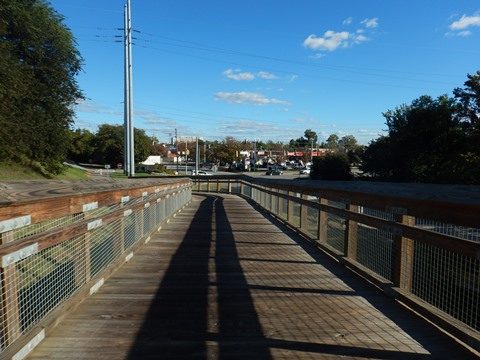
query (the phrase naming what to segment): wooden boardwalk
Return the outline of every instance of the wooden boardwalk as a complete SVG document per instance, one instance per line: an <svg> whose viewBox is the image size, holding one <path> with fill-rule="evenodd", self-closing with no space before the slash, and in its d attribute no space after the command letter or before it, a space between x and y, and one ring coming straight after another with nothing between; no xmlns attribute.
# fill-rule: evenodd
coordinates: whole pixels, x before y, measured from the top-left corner
<svg viewBox="0 0 480 360"><path fill-rule="evenodd" d="M28 359L253 359L470 359L478 358L464 350L449 338L426 323L325 255L320 253L290 230L257 210L245 200L233 195L195 195L191 204L157 234L94 295L90 297L65 319L34 351Z"/></svg>

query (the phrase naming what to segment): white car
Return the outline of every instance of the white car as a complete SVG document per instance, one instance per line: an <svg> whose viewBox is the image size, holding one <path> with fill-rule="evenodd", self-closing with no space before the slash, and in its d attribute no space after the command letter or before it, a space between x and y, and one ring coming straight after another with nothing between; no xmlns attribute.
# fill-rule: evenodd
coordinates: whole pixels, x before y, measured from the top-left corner
<svg viewBox="0 0 480 360"><path fill-rule="evenodd" d="M304 168L300 169L300 174L310 174L311 170L310 168Z"/></svg>
<svg viewBox="0 0 480 360"><path fill-rule="evenodd" d="M208 176L212 175L212 174L202 170L198 170L198 172L197 172L194 170L192 170L191 173L191 175Z"/></svg>

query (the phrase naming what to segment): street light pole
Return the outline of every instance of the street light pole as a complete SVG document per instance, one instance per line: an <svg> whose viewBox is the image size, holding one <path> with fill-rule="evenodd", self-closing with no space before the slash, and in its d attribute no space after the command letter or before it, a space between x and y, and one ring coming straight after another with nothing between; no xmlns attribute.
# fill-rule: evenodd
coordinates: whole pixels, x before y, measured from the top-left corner
<svg viewBox="0 0 480 360"><path fill-rule="evenodd" d="M312 165L313 163L313 141L314 141L312 137L311 142L311 157L310 161Z"/></svg>

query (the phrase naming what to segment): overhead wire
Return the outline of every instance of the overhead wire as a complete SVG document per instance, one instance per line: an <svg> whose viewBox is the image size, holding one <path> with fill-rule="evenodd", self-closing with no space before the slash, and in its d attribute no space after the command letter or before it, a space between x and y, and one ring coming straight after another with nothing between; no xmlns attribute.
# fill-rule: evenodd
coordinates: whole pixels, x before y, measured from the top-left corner
<svg viewBox="0 0 480 360"><path fill-rule="evenodd" d="M428 76L459 76L451 74L424 73L418 72L407 72L396 70L379 69L328 64L322 64L297 60L285 59L269 56L238 51L165 36L148 33L137 30L133 30L135 33L153 38L157 38L169 40L171 42L149 40L136 35L134 45L144 48L208 61L265 70L273 72L319 79L326 80L353 83L376 86L384 86L402 88L432 90L437 90L423 86L413 86L396 84L391 82L384 84L374 82L354 80L350 78L346 79L295 71L288 71L267 67L241 63L237 61L213 59L209 57L151 46L151 44L157 44L194 50L198 50L211 53L219 53L229 55L235 55L278 62L336 71L380 78L385 78L404 81L408 81L434 84L449 85L453 87L458 85L450 82L426 79L412 78L390 75L389 74ZM97 30L124 30L120 28L93 28ZM100 37L98 34L94 37Z"/></svg>

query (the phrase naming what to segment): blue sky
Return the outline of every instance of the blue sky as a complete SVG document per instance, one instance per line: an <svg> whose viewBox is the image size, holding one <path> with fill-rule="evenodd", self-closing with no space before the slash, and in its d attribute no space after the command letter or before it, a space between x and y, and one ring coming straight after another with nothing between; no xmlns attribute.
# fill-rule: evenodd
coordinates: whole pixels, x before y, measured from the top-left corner
<svg viewBox="0 0 480 360"><path fill-rule="evenodd" d="M240 140L287 141L301 137L306 129L313 129L323 141L331 134L355 136L360 144L365 144L381 135L386 127L382 112L410 102L422 95L438 96L451 93L455 87L462 87L468 76L480 69L480 3L472 0L364 0L325 1L321 0L131 0L132 24L134 30L133 73L134 126L166 143L177 129L178 135L198 136L210 141L225 139L228 135ZM123 124L124 73L122 36L124 0L52 0L50 5L65 17L65 23L73 32L84 60L83 71L77 79L87 99L77 106L75 126L95 132L100 124Z"/></svg>

